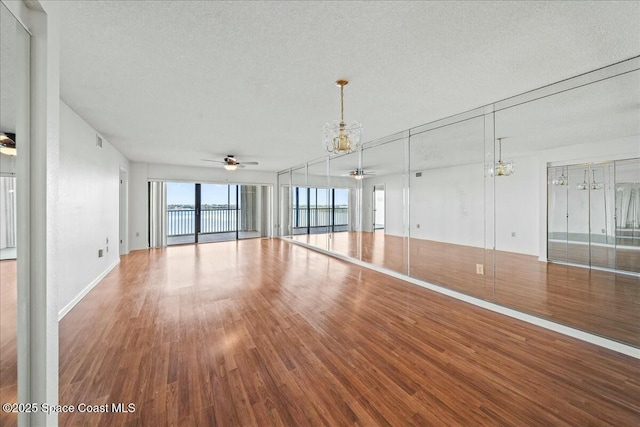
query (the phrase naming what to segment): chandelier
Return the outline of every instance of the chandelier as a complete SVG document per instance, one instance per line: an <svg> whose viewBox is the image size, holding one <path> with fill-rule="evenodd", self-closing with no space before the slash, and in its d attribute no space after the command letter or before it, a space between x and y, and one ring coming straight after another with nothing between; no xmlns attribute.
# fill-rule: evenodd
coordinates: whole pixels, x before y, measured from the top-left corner
<svg viewBox="0 0 640 427"><path fill-rule="evenodd" d="M359 149L361 144L362 129L362 125L355 121L347 123L344 119L344 86L348 84L348 80L337 80L336 85L340 87L341 101L341 119L332 121L325 124L323 128L323 139L326 150L331 153L350 153Z"/></svg>
<svg viewBox="0 0 640 427"><path fill-rule="evenodd" d="M584 172L583 183L578 183L575 187L579 190L588 190L590 187L587 181L587 171L586 168Z"/></svg>
<svg viewBox="0 0 640 427"><path fill-rule="evenodd" d="M591 187L590 185L591 190L599 190L603 189L603 183L597 183L595 179L595 169L592 169L592 178Z"/></svg>
<svg viewBox="0 0 640 427"><path fill-rule="evenodd" d="M497 139L499 143L499 159L495 166L490 168L489 172L491 176L508 176L514 173L515 169L512 161L504 162L502 161L501 152L501 141L507 137L502 137Z"/></svg>

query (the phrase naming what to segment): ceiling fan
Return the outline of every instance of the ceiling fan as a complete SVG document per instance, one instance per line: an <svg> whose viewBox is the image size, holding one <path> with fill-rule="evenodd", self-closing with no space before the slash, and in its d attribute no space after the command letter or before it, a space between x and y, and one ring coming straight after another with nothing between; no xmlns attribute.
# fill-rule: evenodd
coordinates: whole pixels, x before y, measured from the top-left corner
<svg viewBox="0 0 640 427"><path fill-rule="evenodd" d="M362 169L358 168L356 169L351 171L347 173L342 175L343 176L350 176L356 179L356 180L360 180L366 176L374 176L376 173L372 171L366 171Z"/></svg>
<svg viewBox="0 0 640 427"><path fill-rule="evenodd" d="M242 162L238 161L234 155L228 154L222 161L218 160L208 159L202 159L200 160L211 162L219 163L223 164L225 169L230 171L235 170L238 168L242 168L246 165L258 165L258 162Z"/></svg>

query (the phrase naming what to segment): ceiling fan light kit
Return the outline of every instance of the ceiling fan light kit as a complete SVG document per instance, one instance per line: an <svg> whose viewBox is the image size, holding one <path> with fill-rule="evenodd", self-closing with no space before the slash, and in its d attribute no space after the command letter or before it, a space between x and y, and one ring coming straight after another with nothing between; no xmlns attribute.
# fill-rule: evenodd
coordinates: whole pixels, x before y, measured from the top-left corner
<svg viewBox="0 0 640 427"><path fill-rule="evenodd" d="M234 155L228 155L222 161L210 159L202 159L200 160L217 163L222 163L225 170L234 171L238 168L242 168L246 165L258 165L258 162L239 162Z"/></svg>
<svg viewBox="0 0 640 427"><path fill-rule="evenodd" d="M15 134L11 133L0 132L0 153L11 156L16 156L17 152L15 138L16 140Z"/></svg>
<svg viewBox="0 0 640 427"><path fill-rule="evenodd" d="M336 80L336 85L340 87L341 99L341 119L328 122L323 126L323 141L325 149L329 152L335 154L350 153L359 149L361 145L362 131L362 125L356 121L348 122L344 121L344 86L348 85L348 80Z"/></svg>

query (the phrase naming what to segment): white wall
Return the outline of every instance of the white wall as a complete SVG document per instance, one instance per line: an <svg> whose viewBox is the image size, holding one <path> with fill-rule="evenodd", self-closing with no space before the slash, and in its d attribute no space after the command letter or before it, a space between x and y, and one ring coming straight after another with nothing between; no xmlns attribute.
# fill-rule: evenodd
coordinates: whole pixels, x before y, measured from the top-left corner
<svg viewBox="0 0 640 427"><path fill-rule="evenodd" d="M547 189L546 168L549 163L555 165L631 158L640 156L640 146L636 136L614 140L592 143L541 151L525 157L513 158L517 172L507 177L495 177L495 248L501 250L538 256L544 261L546 252L547 220ZM413 171L410 178L410 237L478 247L492 247L493 219L485 215L486 203L491 201L491 194L486 194L485 189L492 192L490 180L484 180L484 166L478 164L423 170L420 178ZM386 175L363 180L363 231L371 231L372 189L374 185L385 184L386 233L403 236L403 218L402 175Z"/></svg>
<svg viewBox="0 0 640 427"><path fill-rule="evenodd" d="M119 260L119 185L120 169L130 170L129 161L103 137L103 148L96 147L96 131L64 103L60 100L60 165L58 195L59 204L58 211L59 258L57 264L60 280L58 299L59 310L65 310L92 284ZM97 257L100 249L104 250L104 257Z"/></svg>
<svg viewBox="0 0 640 427"><path fill-rule="evenodd" d="M132 162L129 177L129 246L130 250L148 249L148 209L147 182L152 181L176 181L206 183L267 185L276 188L277 173L252 171L248 168L234 171L226 171L222 166L214 165L207 167L194 167L154 164ZM276 218L271 213L270 218ZM269 235L274 235L271 229Z"/></svg>
<svg viewBox="0 0 640 427"><path fill-rule="evenodd" d="M520 158L513 158L516 169L514 175L495 177L495 248L498 250L539 256L540 250L538 235L538 229L540 224L538 203L543 203L546 207L546 187L542 198L539 192L540 188L538 184L541 180L546 183L546 171L541 176L538 167L539 159L535 156ZM491 242L491 236L486 240Z"/></svg>

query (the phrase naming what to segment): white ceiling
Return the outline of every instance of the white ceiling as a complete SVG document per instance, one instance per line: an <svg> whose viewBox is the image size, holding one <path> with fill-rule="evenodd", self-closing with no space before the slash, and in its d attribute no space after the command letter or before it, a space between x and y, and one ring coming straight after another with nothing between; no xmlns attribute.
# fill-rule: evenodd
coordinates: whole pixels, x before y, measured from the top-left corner
<svg viewBox="0 0 640 427"><path fill-rule="evenodd" d="M339 91L332 82L341 77L351 80L345 91L346 118L363 122L367 141L502 99L640 54L640 2L172 2L131 1L127 2L69 1L62 4L61 98L133 161L212 167L199 159L236 154L240 160L261 162L251 170L278 171L323 155L320 132L325 122L339 117Z"/></svg>

